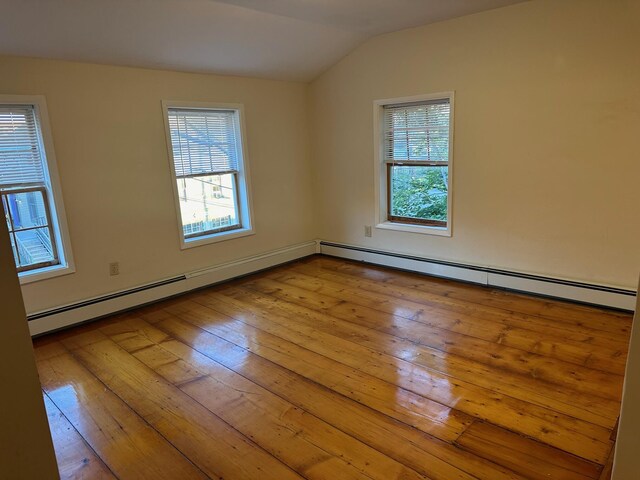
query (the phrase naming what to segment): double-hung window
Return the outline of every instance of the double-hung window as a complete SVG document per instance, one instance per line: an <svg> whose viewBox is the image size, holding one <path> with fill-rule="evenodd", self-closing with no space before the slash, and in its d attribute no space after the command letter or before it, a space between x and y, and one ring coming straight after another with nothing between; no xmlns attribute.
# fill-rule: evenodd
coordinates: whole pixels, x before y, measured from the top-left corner
<svg viewBox="0 0 640 480"><path fill-rule="evenodd" d="M376 102L381 136L378 147L379 176L380 182L379 194L381 218L378 227L405 230L421 233L451 234L451 176L452 94L440 94L420 98L388 100Z"/></svg>
<svg viewBox="0 0 640 480"><path fill-rule="evenodd" d="M0 97L0 195L17 269L22 282L51 277L70 269L70 255L61 199L51 144L49 133L46 121L46 108L43 97Z"/></svg>
<svg viewBox="0 0 640 480"><path fill-rule="evenodd" d="M242 135L241 105L222 105L212 106L164 102L168 134L167 132L180 230L182 248L248 235L252 233L249 204L248 175Z"/></svg>

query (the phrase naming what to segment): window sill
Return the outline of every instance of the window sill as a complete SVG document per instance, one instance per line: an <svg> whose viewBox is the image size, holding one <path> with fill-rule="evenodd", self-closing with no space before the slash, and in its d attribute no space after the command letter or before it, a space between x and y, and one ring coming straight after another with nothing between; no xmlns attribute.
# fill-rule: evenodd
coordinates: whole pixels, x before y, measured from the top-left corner
<svg viewBox="0 0 640 480"><path fill-rule="evenodd" d="M47 267L36 270L24 272L18 274L20 283L22 285L40 281L74 273L75 269L68 265L55 265L53 266Z"/></svg>
<svg viewBox="0 0 640 480"><path fill-rule="evenodd" d="M244 228L240 229L216 233L190 239L181 238L181 249L187 249L205 245L229 240L256 234L253 228Z"/></svg>
<svg viewBox="0 0 640 480"><path fill-rule="evenodd" d="M442 227L400 223L385 221L387 222L382 222L376 225L376 228L380 229L422 234L430 235L451 237L452 235L450 226L446 227Z"/></svg>

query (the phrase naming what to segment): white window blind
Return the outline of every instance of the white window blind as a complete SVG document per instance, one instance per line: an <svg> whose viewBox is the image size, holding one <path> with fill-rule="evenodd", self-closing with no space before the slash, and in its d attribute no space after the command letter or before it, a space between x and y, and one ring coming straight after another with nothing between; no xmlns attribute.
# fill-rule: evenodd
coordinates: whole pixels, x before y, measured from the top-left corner
<svg viewBox="0 0 640 480"><path fill-rule="evenodd" d="M33 105L0 105L0 188L5 188L13 186L28 184L45 184L45 176L35 111Z"/></svg>
<svg viewBox="0 0 640 480"><path fill-rule="evenodd" d="M176 177L180 178L236 172L238 167L236 112L232 110L209 110L168 108L168 116Z"/></svg>
<svg viewBox="0 0 640 480"><path fill-rule="evenodd" d="M386 163L422 162L429 164L448 162L449 156L449 136L450 102L448 98L417 103L388 105L384 106L383 128L384 132L384 159Z"/></svg>

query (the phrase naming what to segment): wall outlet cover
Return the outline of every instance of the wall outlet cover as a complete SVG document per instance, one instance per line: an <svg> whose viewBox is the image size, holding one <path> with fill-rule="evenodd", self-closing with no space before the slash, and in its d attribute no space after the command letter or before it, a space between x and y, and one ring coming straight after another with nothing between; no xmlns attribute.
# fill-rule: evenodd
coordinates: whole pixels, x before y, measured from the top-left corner
<svg viewBox="0 0 640 480"><path fill-rule="evenodd" d="M113 262L109 264L109 272L111 276L119 275L119 262Z"/></svg>

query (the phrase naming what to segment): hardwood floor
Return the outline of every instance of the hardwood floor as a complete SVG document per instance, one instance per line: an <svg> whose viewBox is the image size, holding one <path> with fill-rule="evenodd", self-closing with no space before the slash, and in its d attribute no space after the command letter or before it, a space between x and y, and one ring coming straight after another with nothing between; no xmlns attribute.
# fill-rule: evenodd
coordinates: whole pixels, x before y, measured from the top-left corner
<svg viewBox="0 0 640 480"><path fill-rule="evenodd" d="M552 479L598 479L608 474L607 462L612 448L611 434L618 416L631 321L631 315L505 292L318 256L36 340L35 352L62 478L282 480L293 479L461 480Z"/></svg>

